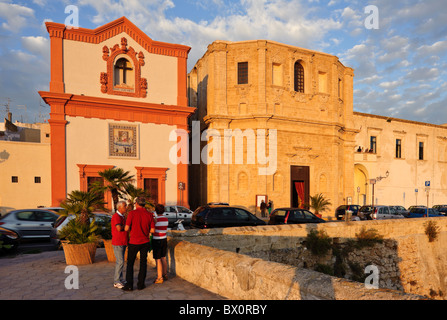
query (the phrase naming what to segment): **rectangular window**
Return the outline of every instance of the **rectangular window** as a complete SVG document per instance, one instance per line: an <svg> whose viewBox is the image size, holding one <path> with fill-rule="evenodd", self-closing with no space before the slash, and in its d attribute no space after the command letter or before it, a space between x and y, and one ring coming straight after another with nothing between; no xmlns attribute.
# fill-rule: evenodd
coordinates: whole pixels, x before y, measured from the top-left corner
<svg viewBox="0 0 447 320"><path fill-rule="evenodd" d="M424 160L424 142L419 142L419 160Z"/></svg>
<svg viewBox="0 0 447 320"><path fill-rule="evenodd" d="M370 152L373 153L377 153L377 137L375 136L371 136L370 139Z"/></svg>
<svg viewBox="0 0 447 320"><path fill-rule="evenodd" d="M11 177L12 183L18 183L18 176L13 176Z"/></svg>
<svg viewBox="0 0 447 320"><path fill-rule="evenodd" d="M401 139L396 139L396 153L395 157L400 159L402 156L402 143Z"/></svg>
<svg viewBox="0 0 447 320"><path fill-rule="evenodd" d="M35 177L34 180L35 183L38 184L36 183L41 183L41 177Z"/></svg>
<svg viewBox="0 0 447 320"><path fill-rule="evenodd" d="M248 62L239 62L238 65L238 84L248 84Z"/></svg>

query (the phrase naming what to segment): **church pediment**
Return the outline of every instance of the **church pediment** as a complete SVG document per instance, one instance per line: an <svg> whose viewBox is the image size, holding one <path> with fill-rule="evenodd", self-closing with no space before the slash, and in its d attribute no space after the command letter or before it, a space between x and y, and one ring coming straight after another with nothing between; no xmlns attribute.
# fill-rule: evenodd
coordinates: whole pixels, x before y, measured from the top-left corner
<svg viewBox="0 0 447 320"><path fill-rule="evenodd" d="M191 48L187 46L156 41L153 40L125 17L123 17L95 29L75 28L68 28L63 24L51 22L46 22L47 31L49 32L50 37L61 38L69 40L95 44L99 44L111 38L124 32L131 38L145 49L149 53L157 54L176 57L187 58L189 52Z"/></svg>

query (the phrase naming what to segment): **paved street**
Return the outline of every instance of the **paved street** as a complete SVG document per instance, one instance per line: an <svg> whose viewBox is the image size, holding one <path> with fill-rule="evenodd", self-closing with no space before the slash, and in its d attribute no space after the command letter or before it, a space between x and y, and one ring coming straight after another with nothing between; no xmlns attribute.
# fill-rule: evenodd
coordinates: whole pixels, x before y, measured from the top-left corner
<svg viewBox="0 0 447 320"><path fill-rule="evenodd" d="M148 264L148 274L146 280L146 288L140 291L136 290L128 292L113 287L114 264L107 261L106 254L104 248L98 248L94 265L78 266L79 274L79 289L66 289L65 280L73 273L65 273L66 265L63 251L52 251L35 254L20 254L15 257L0 257L0 300L107 300L111 299L120 300L223 300L224 298L196 286L178 277L172 277L167 281L159 285L152 284L157 274L155 268ZM139 261L137 259L135 269L135 277L137 277Z"/></svg>

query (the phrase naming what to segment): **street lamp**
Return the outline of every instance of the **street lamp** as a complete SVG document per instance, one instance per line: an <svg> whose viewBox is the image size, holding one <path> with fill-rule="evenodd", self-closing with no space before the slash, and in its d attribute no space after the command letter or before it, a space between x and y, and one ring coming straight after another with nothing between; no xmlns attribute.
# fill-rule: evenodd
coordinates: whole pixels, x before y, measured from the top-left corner
<svg viewBox="0 0 447 320"><path fill-rule="evenodd" d="M372 212L374 212L374 205L375 207L374 200L374 186L376 183L377 182L382 180L388 178L389 174L389 173L388 169L385 174L385 176L380 176L370 180L370 184L372 184Z"/></svg>

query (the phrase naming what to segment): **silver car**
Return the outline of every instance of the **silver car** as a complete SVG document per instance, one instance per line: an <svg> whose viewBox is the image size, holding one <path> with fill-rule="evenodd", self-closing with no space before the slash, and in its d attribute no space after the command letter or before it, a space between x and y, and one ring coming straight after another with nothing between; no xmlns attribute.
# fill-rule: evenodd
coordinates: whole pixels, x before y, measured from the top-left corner
<svg viewBox="0 0 447 320"><path fill-rule="evenodd" d="M187 208L182 206L173 205L171 206L165 206L165 210L164 215L168 218L170 226L174 225L175 222L180 219L183 220L184 225L185 224L189 224L191 221L191 219L193 211Z"/></svg>
<svg viewBox="0 0 447 320"><path fill-rule="evenodd" d="M52 228L52 224L59 216L55 212L41 209L24 209L20 210L15 210L11 211L4 216L0 218L0 226L7 229L15 231L22 239L39 238L46 238L50 239L50 236Z"/></svg>
<svg viewBox="0 0 447 320"><path fill-rule="evenodd" d="M363 219L370 220L394 219L400 219L405 217L394 210L388 206L378 205L374 206L374 211L372 206L370 205L360 207L358 215Z"/></svg>

